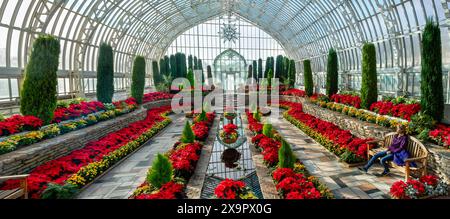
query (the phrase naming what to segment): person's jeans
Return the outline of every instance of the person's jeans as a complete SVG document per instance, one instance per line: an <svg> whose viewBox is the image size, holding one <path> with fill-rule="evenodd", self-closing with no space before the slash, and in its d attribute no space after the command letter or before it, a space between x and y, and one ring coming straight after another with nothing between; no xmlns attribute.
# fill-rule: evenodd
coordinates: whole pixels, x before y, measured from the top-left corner
<svg viewBox="0 0 450 219"><path fill-rule="evenodd" d="M388 154L387 151L383 151L376 154L374 156L368 163L365 167L366 170L369 170L378 159L381 159L380 162L383 165L384 169L385 172L389 172L389 167L387 164L387 162L395 160L394 159L394 154L392 153Z"/></svg>

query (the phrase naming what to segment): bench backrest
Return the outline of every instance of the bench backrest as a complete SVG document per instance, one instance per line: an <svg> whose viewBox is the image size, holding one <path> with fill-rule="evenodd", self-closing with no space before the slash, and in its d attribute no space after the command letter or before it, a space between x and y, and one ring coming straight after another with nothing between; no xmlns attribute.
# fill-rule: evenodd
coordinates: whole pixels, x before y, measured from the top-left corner
<svg viewBox="0 0 450 219"><path fill-rule="evenodd" d="M419 140L414 137L410 136L408 141L408 145L406 149L410 154L411 158L425 157L428 156L428 150ZM394 138L396 135L396 133L390 133L385 136L384 143L385 147L389 147L392 143Z"/></svg>

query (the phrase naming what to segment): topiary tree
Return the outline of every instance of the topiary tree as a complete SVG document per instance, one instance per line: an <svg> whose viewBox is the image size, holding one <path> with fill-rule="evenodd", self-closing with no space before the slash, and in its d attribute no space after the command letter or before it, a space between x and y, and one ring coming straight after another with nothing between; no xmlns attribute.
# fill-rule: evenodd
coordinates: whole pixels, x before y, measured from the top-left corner
<svg viewBox="0 0 450 219"><path fill-rule="evenodd" d="M177 71L178 70L177 65L177 60L175 56L176 55L171 55L170 58L170 63L171 77L172 75L173 79L175 79L179 77L179 75Z"/></svg>
<svg viewBox="0 0 450 219"><path fill-rule="evenodd" d="M268 137L271 138L273 138L273 128L272 124L266 123L265 125L264 123L263 130L263 134Z"/></svg>
<svg viewBox="0 0 450 219"><path fill-rule="evenodd" d="M327 79L326 90L327 94L331 99L331 96L338 93L338 57L336 52L332 47L329 52L327 67Z"/></svg>
<svg viewBox="0 0 450 219"><path fill-rule="evenodd" d="M267 78L269 70L270 70L270 62L271 60L269 56L266 61L265 71L264 72L264 76L262 77Z"/></svg>
<svg viewBox="0 0 450 219"><path fill-rule="evenodd" d="M283 139L282 140L282 145L279 151L279 162L278 167L281 168L288 168L293 169L296 161L296 158L293 153L290 145Z"/></svg>
<svg viewBox="0 0 450 219"><path fill-rule="evenodd" d="M57 103L57 72L59 64L60 44L58 40L52 36L47 35L39 37L35 40L30 58L25 70L25 78L21 92L20 107L21 113L24 115L31 115L40 118L45 124L49 124L53 118Z"/></svg>
<svg viewBox="0 0 450 219"><path fill-rule="evenodd" d="M422 42L423 47L422 52L422 60L421 83L421 101L422 111L426 114L431 116L438 122L442 121L444 114L444 105L442 65L442 56L441 33L439 24L435 24L431 18L428 20L423 33Z"/></svg>
<svg viewBox="0 0 450 219"><path fill-rule="evenodd" d="M258 74L256 79L259 84L260 79L264 77L263 74L263 60L260 58L258 61Z"/></svg>
<svg viewBox="0 0 450 219"><path fill-rule="evenodd" d="M98 101L105 103L112 103L112 100L114 92L114 65L113 48L109 45L105 43L101 43L98 59L97 74L97 97Z"/></svg>
<svg viewBox="0 0 450 219"><path fill-rule="evenodd" d="M189 121L186 121L186 125L185 126L182 134L181 143L186 143L186 144L190 143L194 143L195 139L195 136L190 123Z"/></svg>
<svg viewBox="0 0 450 219"><path fill-rule="evenodd" d="M188 60L188 67L189 69L193 69L194 65L193 64L193 56L191 55L189 55Z"/></svg>
<svg viewBox="0 0 450 219"><path fill-rule="evenodd" d="M251 65L249 65L248 69L248 73L247 78L250 79L253 77L253 66Z"/></svg>
<svg viewBox="0 0 450 219"><path fill-rule="evenodd" d="M195 85L195 77L194 73L192 69L189 69L187 76L187 78L189 81L191 86L194 87Z"/></svg>
<svg viewBox="0 0 450 219"><path fill-rule="evenodd" d="M290 59L288 57L284 57L283 64L283 75L280 77L286 80L290 79L289 78Z"/></svg>
<svg viewBox="0 0 450 219"><path fill-rule="evenodd" d="M253 71L252 75L253 73L252 78L256 80L257 80L258 68L258 64L256 60L252 62L254 63L251 65L253 65L252 69Z"/></svg>
<svg viewBox="0 0 450 219"><path fill-rule="evenodd" d="M197 70L198 68L198 59L195 55L194 57L194 64L193 62L194 66L194 69L192 70Z"/></svg>
<svg viewBox="0 0 450 219"><path fill-rule="evenodd" d="M152 64L153 77L154 83L155 86L161 83L162 82L162 78L161 74L159 70L158 62L157 61L153 61ZM144 67L144 72L145 70L145 65ZM145 81L145 76L144 79ZM145 62L145 59L144 60Z"/></svg>
<svg viewBox="0 0 450 219"><path fill-rule="evenodd" d="M370 43L366 43L363 47L362 52L362 77L361 100L361 107L368 110L373 103L377 102L378 96L377 78L376 59L376 49L374 44Z"/></svg>
<svg viewBox="0 0 450 219"><path fill-rule="evenodd" d="M159 189L163 186L171 181L172 181L173 175L173 167L169 159L165 156L161 154L158 154L153 162L152 166L148 173L147 177L147 181L150 185L155 187L155 188Z"/></svg>
<svg viewBox="0 0 450 219"><path fill-rule="evenodd" d="M171 71L170 60L169 56L165 56L164 58L164 62L166 66L165 67L166 70L165 75L169 77L169 76L173 76Z"/></svg>
<svg viewBox="0 0 450 219"><path fill-rule="evenodd" d="M268 81L268 87L271 88L272 86L272 79L274 79L274 74L272 69L270 69L268 73L268 79L267 77Z"/></svg>
<svg viewBox="0 0 450 219"><path fill-rule="evenodd" d="M304 82L306 94L311 97L314 93L314 87L313 76L311 66L311 61L309 60L305 60L304 63Z"/></svg>
<svg viewBox="0 0 450 219"><path fill-rule="evenodd" d="M160 69L159 73L160 73L161 79L162 81L163 76L166 75L167 75L167 71L165 61L165 59L160 59L159 65Z"/></svg>
<svg viewBox="0 0 450 219"><path fill-rule="evenodd" d="M290 87L293 88L295 87L296 79L296 67L295 60L291 60L290 62L289 69L289 77Z"/></svg>
<svg viewBox="0 0 450 219"><path fill-rule="evenodd" d="M131 93L132 97L136 99L137 103L140 104L143 102L144 91L145 87L145 79L146 71L145 73L146 63L145 58L141 56L137 56L134 61L134 63L132 73L132 78ZM153 68L154 74L155 85L156 85L160 82L157 62L155 61L151 64L153 64Z"/></svg>

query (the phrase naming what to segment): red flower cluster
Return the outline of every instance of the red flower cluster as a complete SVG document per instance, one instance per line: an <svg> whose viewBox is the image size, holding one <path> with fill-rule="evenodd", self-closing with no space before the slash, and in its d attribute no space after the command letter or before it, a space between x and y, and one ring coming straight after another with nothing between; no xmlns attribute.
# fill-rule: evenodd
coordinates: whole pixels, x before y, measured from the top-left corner
<svg viewBox="0 0 450 219"><path fill-rule="evenodd" d="M428 185L434 188L438 185L439 181L439 178L433 175L426 175L417 180L412 179L407 181L406 183L403 181L399 181L394 183L391 188L390 191L391 196L398 199L408 199L417 198L421 197L426 196L426 192L425 185ZM414 195L417 197L410 197L406 192L406 191L408 187L412 187L416 192Z"/></svg>
<svg viewBox="0 0 450 219"><path fill-rule="evenodd" d="M381 101L374 103L370 108L370 110L375 112L381 115L387 115L391 116L405 119L409 121L411 120L411 117L420 112L421 108L420 104L395 104L391 102L387 101Z"/></svg>
<svg viewBox="0 0 450 219"><path fill-rule="evenodd" d="M216 197L220 199L226 199L231 200L236 199L239 197L239 193L247 186L244 182L231 180L232 179L227 179L223 181L216 187L215 192Z"/></svg>
<svg viewBox="0 0 450 219"><path fill-rule="evenodd" d="M116 108L119 109L123 109L123 107L128 106L126 107L133 108L137 108L137 104L138 106L136 99L132 97L122 101L118 101L113 103Z"/></svg>
<svg viewBox="0 0 450 219"><path fill-rule="evenodd" d="M361 99L359 96L347 95L339 94L335 94L331 97L331 101L338 103L344 104L345 105L352 106L359 109L361 106Z"/></svg>
<svg viewBox="0 0 450 219"><path fill-rule="evenodd" d="M306 97L306 92L302 90L296 89L291 89L287 91L281 93L281 95L290 96L305 97Z"/></svg>
<svg viewBox="0 0 450 219"><path fill-rule="evenodd" d="M238 128L235 124L227 124L229 125L225 125L223 128L223 130L226 134L230 135L236 133Z"/></svg>
<svg viewBox="0 0 450 219"><path fill-rule="evenodd" d="M287 199L320 199L321 195L320 191L315 187L314 183L310 181L302 174L295 173L292 169L285 168L281 168L274 171L273 176L274 179L277 183L276 187L279 192Z"/></svg>
<svg viewBox="0 0 450 219"><path fill-rule="evenodd" d="M208 136L209 132L209 127L207 123L205 122L197 122L199 123L195 123L192 127L192 131L193 130L195 137L196 135L196 140L203 141L205 141Z"/></svg>
<svg viewBox="0 0 450 219"><path fill-rule="evenodd" d="M73 119L88 115L103 110L105 110L105 106L101 102L95 101L91 101L93 102L82 102L79 104L73 104L66 108L67 107L60 107L55 110L54 114L53 123L60 123L60 122Z"/></svg>
<svg viewBox="0 0 450 219"><path fill-rule="evenodd" d="M247 116L249 124L249 129L254 133L262 133L263 127L263 125L259 123L255 118L254 120L253 114L249 112L247 112Z"/></svg>
<svg viewBox="0 0 450 219"><path fill-rule="evenodd" d="M144 95L143 99L143 103L147 103L161 100L172 99L174 95L166 93L160 92L152 92L154 93L149 93Z"/></svg>
<svg viewBox="0 0 450 219"><path fill-rule="evenodd" d="M15 115L2 121L0 121L0 137L15 134L24 131L38 130L43 124L43 121L36 117L32 116L27 116Z"/></svg>
<svg viewBox="0 0 450 219"><path fill-rule="evenodd" d="M161 187L161 188L157 193L153 194L143 194L135 197L135 199L142 200L167 200L180 199L183 197L184 189L184 185L182 184L177 183L173 182L169 182Z"/></svg>
<svg viewBox="0 0 450 219"><path fill-rule="evenodd" d="M450 127L446 125L442 124L439 124L435 129L429 132L429 137L436 142L441 145L448 148L450 147Z"/></svg>
<svg viewBox="0 0 450 219"><path fill-rule="evenodd" d="M334 124L329 122L324 121L308 114L302 112L292 107L288 112L291 117L307 126L320 134L337 145L339 150L347 149L361 158L366 158L367 146L368 148L367 142L372 139L360 139L353 136L350 131L343 130ZM292 106L296 104L288 104Z"/></svg>
<svg viewBox="0 0 450 219"><path fill-rule="evenodd" d="M200 158L200 152L203 146L202 144L198 143L193 143L184 146L178 149L173 151L170 155L170 160L175 170L182 173L187 173L192 174L195 169L197 162Z"/></svg>
<svg viewBox="0 0 450 219"><path fill-rule="evenodd" d="M170 106L168 107L162 107L148 111L147 118L144 120L136 122L123 129L108 135L97 141L93 141L89 143L83 148L72 152L68 155L48 162L41 165L31 171L28 181L29 191L32 197L36 199L40 197L41 193L46 189L48 183L53 183L62 184L69 178L83 167L103 159L103 157L120 148L130 142L137 139L145 132L150 129L156 124L164 120L163 114L170 110ZM13 188L17 188L20 182L13 180L9 180L0 187L0 190L8 190Z"/></svg>
<svg viewBox="0 0 450 219"><path fill-rule="evenodd" d="M278 164L279 160L278 153L281 146L281 142L277 141L266 136L262 134L258 134L252 139L252 143L253 143L262 150L262 155L264 156L264 160L268 166L272 167Z"/></svg>

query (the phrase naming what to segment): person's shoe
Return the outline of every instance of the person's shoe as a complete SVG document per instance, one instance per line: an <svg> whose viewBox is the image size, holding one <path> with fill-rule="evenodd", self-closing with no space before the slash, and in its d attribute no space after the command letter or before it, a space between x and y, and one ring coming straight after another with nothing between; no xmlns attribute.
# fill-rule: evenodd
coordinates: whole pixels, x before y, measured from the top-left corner
<svg viewBox="0 0 450 219"><path fill-rule="evenodd" d="M390 175L389 174L391 173L389 171L385 171L378 176L383 177Z"/></svg>
<svg viewBox="0 0 450 219"><path fill-rule="evenodd" d="M358 169L364 172L365 173L369 172L367 171L369 170L365 167L359 167Z"/></svg>

